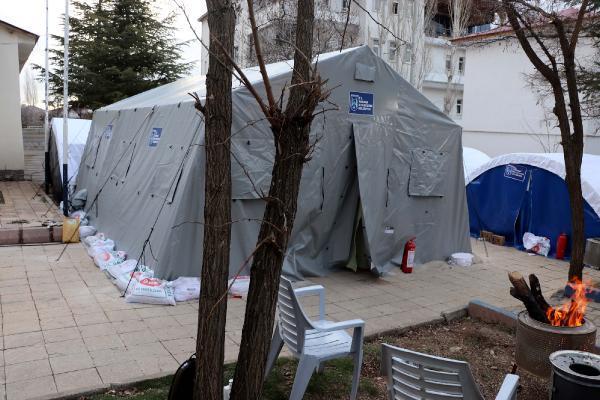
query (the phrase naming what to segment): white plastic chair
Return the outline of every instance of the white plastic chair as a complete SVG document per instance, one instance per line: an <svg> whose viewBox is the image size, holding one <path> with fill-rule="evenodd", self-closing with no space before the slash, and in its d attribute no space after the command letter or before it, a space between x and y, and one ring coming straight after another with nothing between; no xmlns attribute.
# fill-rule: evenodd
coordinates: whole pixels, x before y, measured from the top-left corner
<svg viewBox="0 0 600 400"><path fill-rule="evenodd" d="M355 400L357 395L363 352L364 321L358 319L340 322L331 322L324 320L325 296L325 290L323 286L317 285L295 289L292 286L292 282L285 277L281 277L277 305L278 317L267 362L266 375L270 372L284 343L288 346L292 354L299 359L299 363L290 396L290 400L301 400L314 370L322 371L322 363L327 360L349 356L353 357L354 361L353 379L350 399ZM299 302L298 297L319 294L319 321L311 321L305 314ZM344 330L353 329L352 337Z"/></svg>
<svg viewBox="0 0 600 400"><path fill-rule="evenodd" d="M386 344L382 344L382 373L387 379L388 396L390 400L410 399L433 400L459 399L470 400L484 400L476 384L467 362L433 356L396 347ZM495 400L516 400L516 395L519 376L508 373L497 395Z"/></svg>

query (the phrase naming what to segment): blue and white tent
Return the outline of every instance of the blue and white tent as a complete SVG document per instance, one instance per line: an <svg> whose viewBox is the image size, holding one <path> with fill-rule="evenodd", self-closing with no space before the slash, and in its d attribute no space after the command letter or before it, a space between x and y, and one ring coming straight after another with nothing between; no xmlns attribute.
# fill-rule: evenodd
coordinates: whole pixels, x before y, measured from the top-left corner
<svg viewBox="0 0 600 400"><path fill-rule="evenodd" d="M507 244L522 248L522 240L524 232L530 232L536 235L548 237L551 243L550 255L554 255L557 237L564 232L570 237L571 233L570 210L568 191L565 179L565 167L562 153L544 154L514 153L496 157L473 171L466 176L467 186L467 195L471 236L479 236L483 229L506 237ZM582 189L584 201L585 234L586 238L600 236L600 156L584 154L582 165ZM570 255L570 242L566 254Z"/></svg>

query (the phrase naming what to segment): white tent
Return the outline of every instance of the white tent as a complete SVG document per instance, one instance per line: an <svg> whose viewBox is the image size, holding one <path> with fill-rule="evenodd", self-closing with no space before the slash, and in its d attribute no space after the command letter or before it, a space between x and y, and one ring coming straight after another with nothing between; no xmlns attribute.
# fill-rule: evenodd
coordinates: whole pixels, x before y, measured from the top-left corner
<svg viewBox="0 0 600 400"><path fill-rule="evenodd" d="M92 121L83 119L76 119L68 118L68 172L69 186L74 186L76 182L79 167L85 148ZM62 199L62 172L63 156L62 152L63 140L63 118L53 118L51 122L50 157L51 179L52 179L53 193L56 199Z"/></svg>
<svg viewBox="0 0 600 400"><path fill-rule="evenodd" d="M465 185L469 182L467 178L471 175L470 174L492 159L488 155L481 151L473 148L467 147L463 147L463 164L465 179Z"/></svg>

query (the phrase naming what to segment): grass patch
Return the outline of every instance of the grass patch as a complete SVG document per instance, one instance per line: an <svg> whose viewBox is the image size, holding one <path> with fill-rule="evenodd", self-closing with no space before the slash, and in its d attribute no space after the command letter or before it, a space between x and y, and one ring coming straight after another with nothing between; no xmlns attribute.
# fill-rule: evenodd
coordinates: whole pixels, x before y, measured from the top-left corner
<svg viewBox="0 0 600 400"><path fill-rule="evenodd" d="M304 399L311 400L329 400L347 399L350 394L353 365L351 358L344 358L327 362L322 373L314 373L305 394ZM78 398L82 400L112 400L123 398L130 400L163 400L167 398L172 376L162 378L141 383L131 388L119 390L111 390L105 393ZM265 384L262 398L266 400L287 400L292 387L298 361L290 358L280 358L274 367ZM374 379L362 376L359 389L359 399L365 399L382 398L382 387ZM379 352L374 345L365 343L365 362L367 357L379 357ZM232 378L235 370L235 364L227 364L225 368L225 382Z"/></svg>

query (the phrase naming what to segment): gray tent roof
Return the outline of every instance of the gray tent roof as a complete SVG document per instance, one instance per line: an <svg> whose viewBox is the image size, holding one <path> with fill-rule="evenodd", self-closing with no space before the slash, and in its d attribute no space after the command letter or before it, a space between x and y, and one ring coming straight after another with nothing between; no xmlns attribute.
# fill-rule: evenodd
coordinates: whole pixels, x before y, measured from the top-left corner
<svg viewBox="0 0 600 400"><path fill-rule="evenodd" d="M118 110L151 107L190 102L195 101L188 93L197 93L200 98L204 98L206 94L206 75L193 75L176 81L147 91L101 108L100 110ZM266 65L267 73L271 80L282 76L287 76L293 69L294 60L287 60ZM258 66L243 69L244 74L252 84L259 84L263 81ZM319 55L316 59L317 63L323 62L356 50L356 48L342 50L342 52L332 52ZM242 83L234 77L232 84L233 91L246 89Z"/></svg>
<svg viewBox="0 0 600 400"><path fill-rule="evenodd" d="M311 140L315 145L311 160L305 165L299 196L299 207L284 266L285 273L296 277L325 274L350 260L359 206L362 211L366 241L372 267L378 274L388 271L400 264L406 240L417 237L416 263L442 259L457 251L470 251L462 156L461 129L366 46L319 56L318 69L333 90L328 104L323 104L321 109L339 108L318 114L311 127ZM196 92L203 97L205 77L190 77L124 100L96 111L78 178L78 188L87 188L89 214L93 223L133 257L142 256L144 262L153 267L159 277L171 279L180 276L199 276L201 267L204 178L203 121L188 92ZM233 93L232 166L232 241L230 273L235 275L255 246L264 206L256 188L268 192L274 152L272 134L257 105L247 89L237 83ZM267 66L274 90L280 93L291 78L291 61ZM263 87L257 68L245 69L258 91L262 93Z"/></svg>

